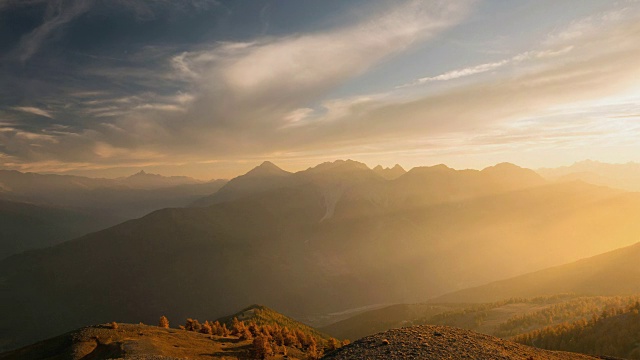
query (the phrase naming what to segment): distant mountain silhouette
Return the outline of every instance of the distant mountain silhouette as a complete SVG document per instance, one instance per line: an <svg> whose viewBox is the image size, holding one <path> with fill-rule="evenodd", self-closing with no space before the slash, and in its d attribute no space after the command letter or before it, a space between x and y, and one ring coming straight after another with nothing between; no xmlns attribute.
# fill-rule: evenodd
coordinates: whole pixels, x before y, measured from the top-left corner
<svg viewBox="0 0 640 360"><path fill-rule="evenodd" d="M640 258L640 243L637 244L571 263L535 272L473 288L463 290L441 296L434 300L438 302L490 302L515 297L527 297L565 293L571 293L583 295L628 295L640 293L640 268L637 263Z"/></svg>
<svg viewBox="0 0 640 360"><path fill-rule="evenodd" d="M72 239L92 231L96 231L112 224L118 220L106 217L94 216L86 212L66 208L0 200L0 259L27 250L54 245L63 241Z"/></svg>
<svg viewBox="0 0 640 360"><path fill-rule="evenodd" d="M0 307L13 309L3 318L0 336L7 348L87 325L117 320L155 322L158 313L174 318L212 318L228 314L242 304L261 303L308 321L319 315L373 304L416 302L461 289L571 261L635 242L640 225L635 214L640 213L639 197L582 183L548 184L531 171L508 164L484 171L468 170L458 171L442 166L414 169L394 180L386 180L364 165L353 161L335 161L289 175L266 165L269 174L276 174L268 187L255 186L248 175L229 181L228 199L205 207L165 209L47 249L26 253L0 261Z"/></svg>
<svg viewBox="0 0 640 360"><path fill-rule="evenodd" d="M630 191L640 191L640 164L632 162L621 164L611 164L589 160L577 162L570 166L566 166L555 168L547 168L539 169L538 172L545 177L551 180L560 181L570 181L581 180L592 184L612 187Z"/></svg>
<svg viewBox="0 0 640 360"><path fill-rule="evenodd" d="M227 181L221 180L205 182L186 177L166 177L155 174L148 174L143 171L128 177L114 179L90 178L78 176L26 173L15 171L0 170L0 199L80 209L97 213L110 213L123 219L138 217L160 208L185 206L195 199L214 192L221 188Z"/></svg>
<svg viewBox="0 0 640 360"><path fill-rule="evenodd" d="M4 213L0 214L0 221L10 223L0 233L14 234L10 238L0 237L0 254L0 258L24 250L48 246L117 224L126 220L143 216L155 210L170 207L182 207L203 196L216 191L227 182L223 180L204 182L184 177L169 177L141 172L125 178L111 179L91 178L76 176L40 174L0 170L0 199L5 201ZM20 219L16 218L16 212L7 208L8 202L26 204L20 207Z"/></svg>
<svg viewBox="0 0 640 360"><path fill-rule="evenodd" d="M172 176L168 177L157 174L147 173L142 170L141 171L128 177L114 179L114 182L128 187L144 189L153 189L176 186L185 185L201 184L205 182L184 176Z"/></svg>

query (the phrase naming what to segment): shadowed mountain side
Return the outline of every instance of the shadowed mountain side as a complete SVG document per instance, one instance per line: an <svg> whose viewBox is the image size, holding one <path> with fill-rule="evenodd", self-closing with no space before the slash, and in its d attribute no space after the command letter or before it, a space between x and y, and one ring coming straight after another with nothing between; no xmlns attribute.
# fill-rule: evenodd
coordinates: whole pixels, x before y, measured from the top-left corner
<svg viewBox="0 0 640 360"><path fill-rule="evenodd" d="M367 169L350 162L337 162L301 173L305 180L298 185L263 192L204 208L167 209L55 247L11 257L0 263L0 308L13 308L0 325L0 337L7 348L90 324L111 321L155 321L158 313L177 319L191 317L210 319L227 314L243 304L262 303L299 318L374 304L417 302L447 292L551 266L632 243L640 227L635 215L640 211L640 199L585 184L555 184L502 193L499 186L490 190L498 194L472 198L446 201L442 193L457 191L458 187L443 187L440 192L426 185L424 201L399 201L392 195L418 191L420 187L392 187L388 193L371 191L393 185L411 173L389 182ZM471 172L486 191L484 177ZM455 177L455 170L444 168L448 176ZM608 242L602 243L603 232L608 232Z"/></svg>
<svg viewBox="0 0 640 360"><path fill-rule="evenodd" d="M390 330L366 337L326 355L323 360L357 360L361 359L378 360L386 360L423 359L427 360L454 359L508 359L527 360L536 359L541 360L598 359L595 357L574 353L547 351L471 331L441 326L415 326Z"/></svg>
<svg viewBox="0 0 640 360"><path fill-rule="evenodd" d="M117 220L110 218L93 216L84 212L68 209L49 206L42 206L24 203L0 200L0 259L26 250L50 246L114 224Z"/></svg>
<svg viewBox="0 0 640 360"><path fill-rule="evenodd" d="M0 332L4 344L7 339L36 340L88 324L129 319L155 323L157 314L165 314L171 318L214 318L237 309L238 305L258 301L269 304L300 303L307 290L312 294L319 292L303 279L310 274L304 268L306 244L289 241L301 230L297 227L318 220L322 211L311 195L290 191L247 204L226 204L206 209L166 209L155 212L145 217L47 249L11 257L0 263L0 277L3 285L0 292L1 307L11 307L13 312L3 317ZM50 322L47 327L35 326L42 321ZM318 298L312 305L319 306L323 299ZM267 207L265 203L277 205Z"/></svg>
<svg viewBox="0 0 640 360"><path fill-rule="evenodd" d="M628 295L640 293L640 268L637 263L640 258L640 243L586 259L505 280L495 282L485 285L448 294L434 299L435 302L489 302L514 297L528 297L564 293L571 293L589 295Z"/></svg>
<svg viewBox="0 0 640 360"><path fill-rule="evenodd" d="M196 207L206 207L218 203L237 199L249 196L253 194L285 187L289 186L293 183L290 179L291 173L281 169L269 161L265 161L260 165L245 174L232 179L216 192L208 196L198 199L190 205Z"/></svg>
<svg viewBox="0 0 640 360"><path fill-rule="evenodd" d="M48 175L0 170L0 223L5 224L0 231L0 258L27 250L46 247L95 231L103 229L133 218L137 218L159 209L170 207L183 207L206 194L216 191L225 184L225 180L203 182L183 177L166 177L142 172L126 178L112 179L95 179L75 176Z"/></svg>

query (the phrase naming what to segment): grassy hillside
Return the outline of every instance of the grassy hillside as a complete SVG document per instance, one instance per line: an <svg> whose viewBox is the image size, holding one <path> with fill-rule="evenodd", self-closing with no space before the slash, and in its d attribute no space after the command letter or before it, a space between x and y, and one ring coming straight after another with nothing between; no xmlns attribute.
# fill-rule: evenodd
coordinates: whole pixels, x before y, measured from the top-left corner
<svg viewBox="0 0 640 360"><path fill-rule="evenodd" d="M569 321L574 321L592 317L595 314L631 305L640 299L640 296L617 297L577 297L573 295L559 295L557 296L541 297L526 299L513 299L489 304L473 305L461 310L446 312L419 319L418 323L454 326L505 338L553 325Z"/></svg>
<svg viewBox="0 0 640 360"><path fill-rule="evenodd" d="M640 359L640 318L639 314L640 308L640 301L624 308L610 309L594 315L591 318L569 323L569 322L535 331L515 337L514 341L546 349L581 352L589 354L614 356L631 359Z"/></svg>
<svg viewBox="0 0 640 360"><path fill-rule="evenodd" d="M564 322L591 318L595 314L632 305L640 299L640 295L623 297L618 296L610 297L597 296L587 297L568 294L533 298L516 298L493 303L481 304L411 304L395 305L363 313L320 329L330 335L355 339L393 328L415 325L440 325L451 326L475 331L503 338L507 338Z"/></svg>
<svg viewBox="0 0 640 360"><path fill-rule="evenodd" d="M154 326L117 323L117 329L112 329L110 324L87 327L13 351L0 354L0 360L35 360L52 359L77 360L86 359L101 360L121 358L149 358L153 356L157 356L163 359L183 359L208 360L212 359L243 360L256 359L252 340L240 339L235 336L223 336L211 335L178 329L158 327ZM294 347L286 347L287 358L283 353L284 349L280 348L268 359L306 359L306 353Z"/></svg>
<svg viewBox="0 0 640 360"><path fill-rule="evenodd" d="M313 336L320 339L329 340L330 336L319 331L311 327L293 319L262 305L252 305L238 312L228 316L222 317L217 320L221 323L226 324L230 329L235 319L248 323L254 323L259 326L263 326L265 325L285 327L293 331L298 330L307 335Z"/></svg>
<svg viewBox="0 0 640 360"><path fill-rule="evenodd" d="M158 326L136 325L112 322L108 324L87 327L15 350L0 354L0 359L29 359L33 360L48 359L102 359L158 356L174 358L203 359L262 359L317 359L326 351L331 351L343 346L341 342L273 310L261 305L253 305L238 312L215 321L200 322L196 319L188 318L182 326L164 316L159 319Z"/></svg>

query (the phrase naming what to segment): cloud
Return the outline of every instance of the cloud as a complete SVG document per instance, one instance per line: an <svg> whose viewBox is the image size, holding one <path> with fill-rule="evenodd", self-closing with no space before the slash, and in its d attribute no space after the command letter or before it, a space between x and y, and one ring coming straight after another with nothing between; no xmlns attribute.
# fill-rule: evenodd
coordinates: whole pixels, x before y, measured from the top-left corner
<svg viewBox="0 0 640 360"><path fill-rule="evenodd" d="M265 38L247 42L234 42L220 43L212 48L180 53L172 58L171 63L178 77L190 82L194 93L198 94L186 116L189 120L181 123L188 128L171 128L187 138L207 136L208 132L248 138L255 135L269 137L280 128L291 124L291 113L297 109L306 107L350 79L363 74L379 63L410 48L417 43L433 37L460 22L467 13L472 2L422 1L406 1L392 7L378 10L385 14L362 19L357 23L318 33L292 35L279 38ZM238 145L246 144L253 148L262 146L261 142L250 143L242 139ZM170 127L174 120L168 118L165 124ZM189 134L190 128L198 129L196 134Z"/></svg>
<svg viewBox="0 0 640 360"><path fill-rule="evenodd" d="M193 163L254 157L317 158L327 155L404 153L424 155L425 151L441 154L459 154L484 148L488 151L539 141L539 145L580 142L616 129L612 126L598 129L593 126L597 119L582 124L572 117L574 127L564 129L547 125L558 120L548 113L581 103L628 93L640 74L640 42L640 26L635 13L599 23L596 31L582 25L581 31L560 31L571 35L549 35L548 39L524 52L490 61L419 78L409 86L347 96L331 97L346 82L364 74L383 62L424 42L463 21L471 6L471 2L409 1L389 9L379 9L382 15L364 17L340 27L323 31L202 45L188 49L153 49L153 66L138 68L111 67L89 70L92 75L112 79L119 85L131 81L139 90L126 93L74 89L71 102L86 121L81 128L51 130L45 133L60 139L57 143L36 139L42 148L29 148L23 138L0 135L0 140L9 150L0 151L31 166L76 166L101 168L124 165ZM535 126L526 130L511 125L533 118L539 119ZM449 81L449 86L432 89L431 83ZM638 114L635 108L615 115Z"/></svg>
<svg viewBox="0 0 640 360"><path fill-rule="evenodd" d="M0 11L7 8L38 6L46 6L46 10L41 24L29 33L23 36L18 47L11 54L21 62L25 62L37 53L44 44L51 42L54 35L66 25L81 16L97 8L113 6L132 14L142 21L148 21L156 18L156 14L160 12L171 15L177 12L202 12L221 5L217 0L113 0L106 2L91 0L0 0Z"/></svg>
<svg viewBox="0 0 640 360"><path fill-rule="evenodd" d="M12 107L13 110L15 110L28 113L45 117L53 119L54 117L50 112L36 107L26 106L20 106L18 107Z"/></svg>
<svg viewBox="0 0 640 360"><path fill-rule="evenodd" d="M399 86L396 88L401 88L410 86L421 85L431 82L438 81L447 81L461 78L469 76L493 71L508 65L513 65L524 61L548 58L559 56L567 53L574 49L572 45L568 45L557 49L551 49L536 51L529 51L521 53L509 58L493 62L476 65L460 69L452 70L436 76L428 77L423 77L411 83Z"/></svg>
<svg viewBox="0 0 640 360"><path fill-rule="evenodd" d="M72 1L52 0L47 2L47 7L43 23L31 32L23 37L16 52L18 59L23 62L32 57L39 49L44 42L49 38L52 33L62 26L68 23L80 15L88 11L91 5L92 1Z"/></svg>

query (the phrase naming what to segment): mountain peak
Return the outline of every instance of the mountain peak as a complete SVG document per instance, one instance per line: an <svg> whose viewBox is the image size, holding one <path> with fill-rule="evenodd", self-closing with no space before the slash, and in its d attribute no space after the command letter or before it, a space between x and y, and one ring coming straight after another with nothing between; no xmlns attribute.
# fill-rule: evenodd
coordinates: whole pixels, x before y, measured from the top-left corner
<svg viewBox="0 0 640 360"><path fill-rule="evenodd" d="M160 175L148 173L143 170L140 170L140 171L136 173L129 176L129 178L139 177L150 176L158 176Z"/></svg>
<svg viewBox="0 0 640 360"><path fill-rule="evenodd" d="M290 173L280 168L272 162L268 161L264 161L259 165L248 172L244 175L257 176L280 176L289 175Z"/></svg>
<svg viewBox="0 0 640 360"><path fill-rule="evenodd" d="M455 172L456 170L449 167L443 164L437 164L439 165L427 166L414 167L407 173L436 173L451 172Z"/></svg>
<svg viewBox="0 0 640 360"><path fill-rule="evenodd" d="M484 168L482 171L506 170L512 170L525 169L521 167L512 163L507 162L503 162L495 165Z"/></svg>
<svg viewBox="0 0 640 360"><path fill-rule="evenodd" d="M382 177L388 180L392 180L397 178L406 173L405 169L401 166L399 164L395 164L392 168L387 167L387 168L382 167L381 165L378 165L372 170Z"/></svg>
<svg viewBox="0 0 640 360"><path fill-rule="evenodd" d="M264 168L275 168L280 169L279 167L272 162L270 161L264 161L257 167Z"/></svg>
<svg viewBox="0 0 640 360"><path fill-rule="evenodd" d="M545 180L537 173L531 169L523 168L512 163L504 162L505 163L500 163L490 167L485 168L480 173L500 183L504 183L519 184L520 186L527 187L538 186L544 184Z"/></svg>
<svg viewBox="0 0 640 360"><path fill-rule="evenodd" d="M338 160L331 162L325 162L318 165L307 170L313 172L338 171L342 171L365 170L371 170L366 164L356 161L349 159L345 160Z"/></svg>

